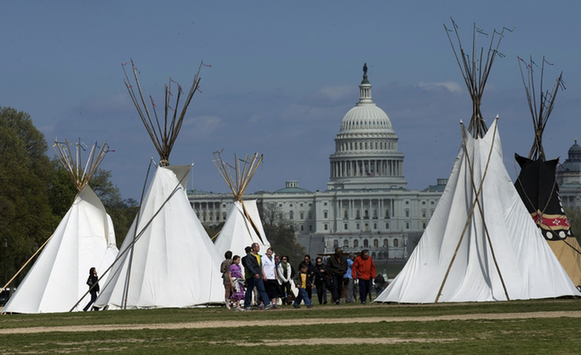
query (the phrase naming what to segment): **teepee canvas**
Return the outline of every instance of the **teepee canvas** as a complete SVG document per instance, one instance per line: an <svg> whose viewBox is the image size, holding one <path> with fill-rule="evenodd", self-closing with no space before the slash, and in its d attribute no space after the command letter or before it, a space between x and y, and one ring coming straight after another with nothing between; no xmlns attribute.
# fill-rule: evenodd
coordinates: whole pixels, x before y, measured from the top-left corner
<svg viewBox="0 0 581 355"><path fill-rule="evenodd" d="M110 272L110 281L106 283L96 303L100 307L108 305L110 309L121 308L150 308L189 307L203 304L223 302L223 290L220 271L220 257L190 205L187 197L185 182L191 166L158 167L140 209L138 217L134 221L120 250L121 255Z"/></svg>
<svg viewBox="0 0 581 355"><path fill-rule="evenodd" d="M88 184L107 152L107 144L103 145L98 153L94 145L84 170L81 164L81 143L76 145L76 160L72 157L68 142L64 143L55 142L53 147L64 166L71 174L79 191L71 207L43 248L37 259L22 282L17 288L15 293L4 307L3 312L30 313L66 312L70 310L80 311L88 300L87 296L83 299L88 289L86 282L91 267L96 267L99 273L109 267L118 253L112 222L100 200Z"/></svg>
<svg viewBox="0 0 581 355"><path fill-rule="evenodd" d="M521 201L504 166L497 118L488 130L479 108L484 87L504 30L500 33L494 32L487 57L476 58L476 49L472 50L473 56L466 55L460 45L462 62L457 58L473 101L473 113L468 129L462 125L462 143L445 190L423 235L403 269L389 286L376 298L379 302L421 303L487 301L545 298L579 294L541 235ZM454 31L458 37L457 27L454 22ZM478 31L474 26L474 38ZM493 46L496 37L499 41Z"/></svg>
<svg viewBox="0 0 581 355"><path fill-rule="evenodd" d="M558 163L558 159L546 160L545 154L542 142L543 133L553 108L559 88L564 88L561 74L551 90L543 91L543 77L545 64L552 65L544 57L541 65L540 98L538 103L535 94L535 89L533 65L535 65L531 57L529 64L519 57L519 64L535 132L533 145L527 158L515 153L515 158L521 168L515 186L528 211L537 225L545 239L575 285L581 285L581 247L571 230L569 221L563 209L559 195L559 187L556 180L556 170ZM526 69L526 77L523 70L523 65Z"/></svg>
<svg viewBox="0 0 581 355"><path fill-rule="evenodd" d="M223 302L223 289L220 271L221 258L190 205L187 196L186 179L192 166L169 166L169 156L182 124L188 106L199 85L199 70L195 77L179 117L177 113L182 91L178 84L175 110L170 109L170 103L172 80L165 90L166 99L165 118L164 124L160 124L152 99L153 119L144 103L137 77L137 71L132 63L135 85L130 82L127 76L125 84L160 157L160 164L142 201L139 212L123 243L116 261L111 269L109 280L104 286L95 304L99 307L107 306L111 309L186 307ZM137 86L140 98L134 92L133 86ZM167 115L173 111L173 118Z"/></svg>
<svg viewBox="0 0 581 355"><path fill-rule="evenodd" d="M252 157L247 156L244 160L238 159L235 155L235 163L233 167L223 161L219 152L214 153L215 158L214 163L234 195L234 203L229 211L224 225L215 241L215 245L221 256L228 250L240 256L245 256L245 248L255 242L259 244L261 252L265 252L270 245L263 228L257 206L256 200L243 201L243 194L257 168L262 160L262 157L255 153Z"/></svg>

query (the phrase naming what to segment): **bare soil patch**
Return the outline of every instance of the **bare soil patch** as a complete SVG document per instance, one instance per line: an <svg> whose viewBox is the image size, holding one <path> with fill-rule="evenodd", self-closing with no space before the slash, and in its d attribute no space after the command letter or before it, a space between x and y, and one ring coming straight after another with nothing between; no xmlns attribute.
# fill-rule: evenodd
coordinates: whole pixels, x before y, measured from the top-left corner
<svg viewBox="0 0 581 355"><path fill-rule="evenodd" d="M504 313L450 315L410 317L375 317L353 318L305 318L285 320L284 326L309 325L321 324L399 322L419 322L438 321L461 320L493 320L516 319L547 318L581 318L581 311L555 311L553 312L538 312ZM129 330L152 329L190 329L213 328L224 328L262 326L269 326L269 324L259 320L254 321L212 321L177 323L138 324L104 325L88 325L45 327L38 327L16 328L0 329L0 334L22 334L56 332L84 332Z"/></svg>
<svg viewBox="0 0 581 355"><path fill-rule="evenodd" d="M269 340L265 340L258 342L247 342L243 343L235 342L214 342L211 344L228 344L251 347L264 345L266 346L295 345L340 345L383 344L414 343L440 343L457 341L459 339L436 339L414 338L408 338L404 339L400 338L313 338L305 339L302 338L298 339L289 339Z"/></svg>

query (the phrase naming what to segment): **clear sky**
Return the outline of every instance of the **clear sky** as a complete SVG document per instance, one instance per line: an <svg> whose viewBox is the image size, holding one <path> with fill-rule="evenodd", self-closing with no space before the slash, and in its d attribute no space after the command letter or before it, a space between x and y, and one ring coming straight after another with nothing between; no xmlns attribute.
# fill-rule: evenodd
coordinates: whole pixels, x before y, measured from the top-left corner
<svg viewBox="0 0 581 355"><path fill-rule="evenodd" d="M163 102L163 88L170 76L188 89L201 60L213 66L202 70L201 93L196 93L170 159L172 165L195 163L189 188L225 193L228 189L212 163L212 151L224 149L224 158L261 152L265 158L247 191L282 189L286 180L295 179L308 190L324 190L329 177L329 159L344 114L357 102L363 63L368 64L374 102L387 113L399 138L399 149L405 156L404 169L409 188L422 189L449 175L461 138L458 121L469 122L472 106L444 29L452 16L458 25L465 47L471 47L472 23L489 33L504 26L515 30L505 36L499 49L506 57L496 59L483 99L482 111L489 125L498 113L505 163L513 179L517 169L513 154L527 155L532 143L533 132L516 56L542 61L543 54L555 66L546 68L545 83L552 83L562 70L567 90L560 92L543 140L548 157L560 156L563 161L580 130L581 82L580 3L571 1L246 1L1 1L0 11L0 105L28 112L49 143L56 138L90 143L106 141L115 152L109 153L101 167L112 171L114 181L124 196L138 199L150 158L159 159L124 87L121 64L132 58L141 72L140 80L145 93ZM490 38L479 34L479 45L486 45Z"/></svg>

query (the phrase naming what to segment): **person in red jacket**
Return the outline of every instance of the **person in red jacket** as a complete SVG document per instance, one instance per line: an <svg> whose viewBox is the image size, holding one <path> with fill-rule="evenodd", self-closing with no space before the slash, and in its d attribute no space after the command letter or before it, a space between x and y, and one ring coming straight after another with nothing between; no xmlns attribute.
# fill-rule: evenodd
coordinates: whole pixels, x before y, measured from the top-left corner
<svg viewBox="0 0 581 355"><path fill-rule="evenodd" d="M367 297L371 292L372 281L376 276L376 269L374 263L372 259L369 255L369 251L365 248L361 253L355 260L352 267L352 277L359 280L360 298L362 304L366 304Z"/></svg>

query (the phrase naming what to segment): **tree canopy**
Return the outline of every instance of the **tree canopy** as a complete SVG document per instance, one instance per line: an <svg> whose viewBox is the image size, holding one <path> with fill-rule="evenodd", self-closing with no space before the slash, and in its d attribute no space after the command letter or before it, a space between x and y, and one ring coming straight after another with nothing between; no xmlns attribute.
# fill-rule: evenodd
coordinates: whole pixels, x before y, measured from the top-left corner
<svg viewBox="0 0 581 355"><path fill-rule="evenodd" d="M28 114L8 107L0 107L0 187L0 227L2 231L0 238L0 246L4 249L1 254L5 259L1 265L2 287L51 235L72 204L77 193L77 189L66 171L56 159L51 160L47 154L48 148L44 135L36 128ZM90 185L105 206L113 221L118 243L122 242L137 210L137 202L131 199L123 200L119 189L111 183L111 171L100 169L92 178ZM16 280L16 284L23 279L24 272Z"/></svg>
<svg viewBox="0 0 581 355"><path fill-rule="evenodd" d="M296 267L303 259L306 252L305 248L297 242L296 234L292 225L289 221L285 219L280 209L275 203L270 203L263 205L261 218L263 223L263 227L267 237L275 253L279 255L285 255L289 257L289 261Z"/></svg>

